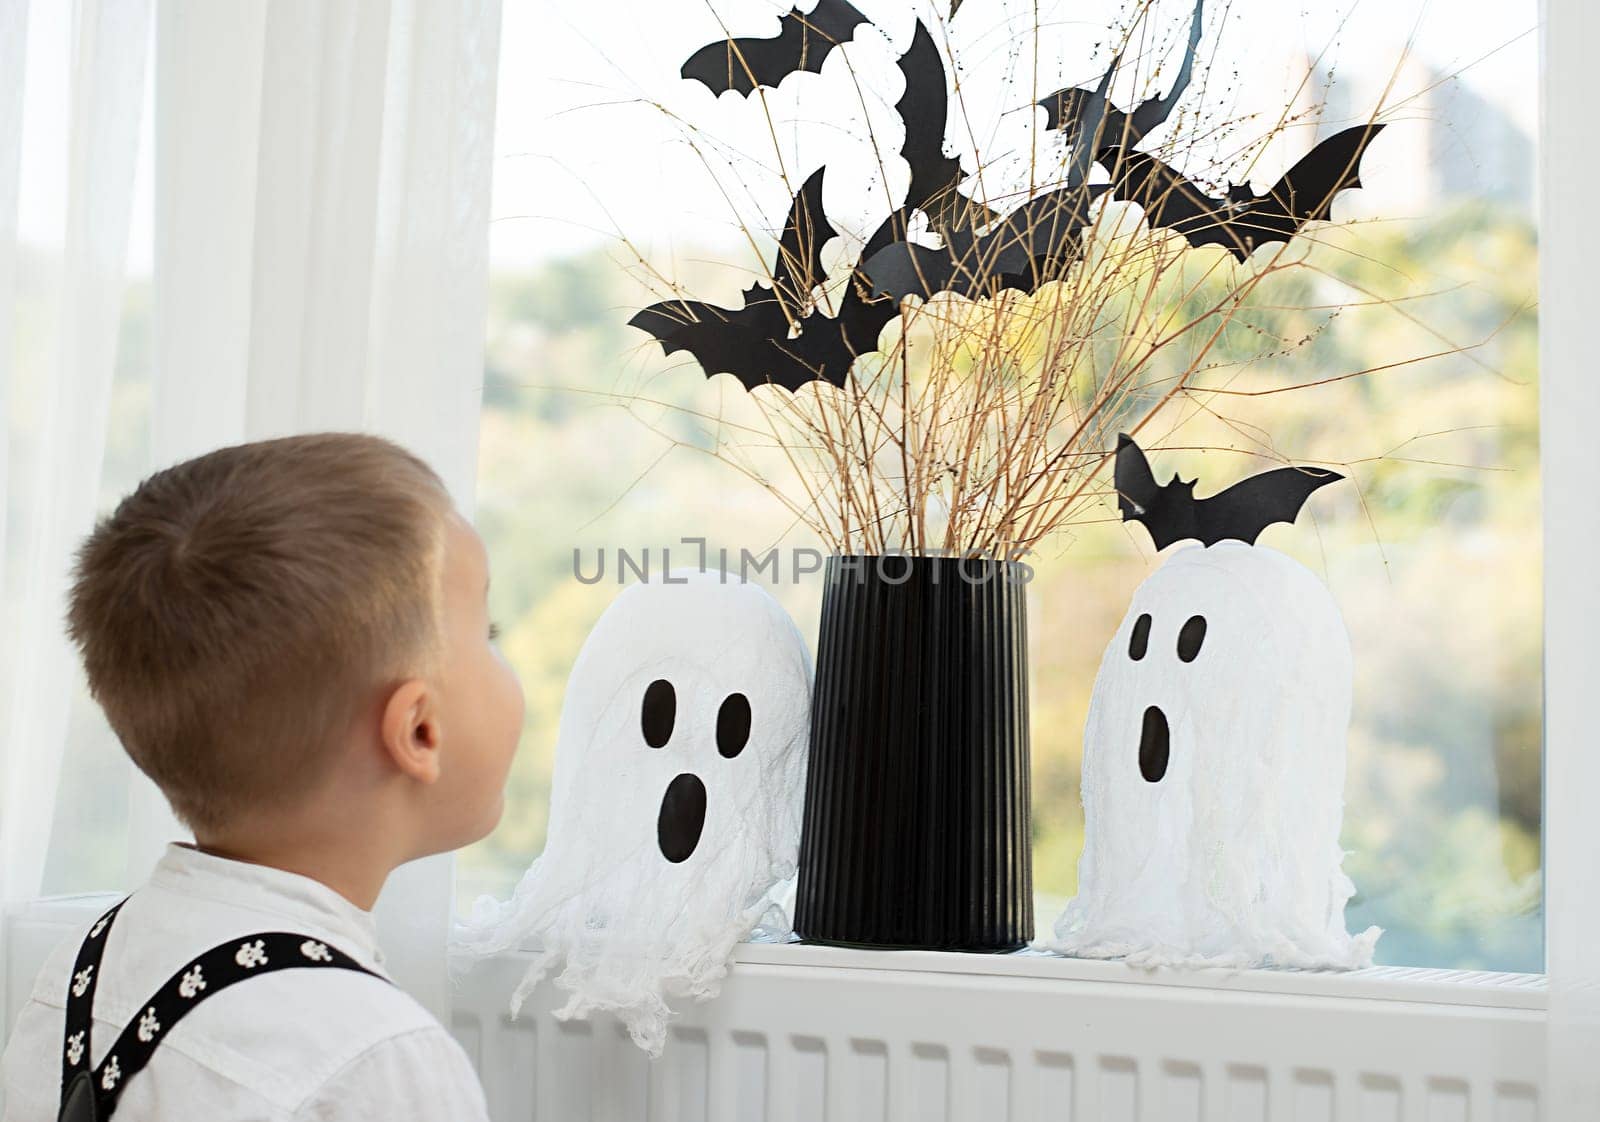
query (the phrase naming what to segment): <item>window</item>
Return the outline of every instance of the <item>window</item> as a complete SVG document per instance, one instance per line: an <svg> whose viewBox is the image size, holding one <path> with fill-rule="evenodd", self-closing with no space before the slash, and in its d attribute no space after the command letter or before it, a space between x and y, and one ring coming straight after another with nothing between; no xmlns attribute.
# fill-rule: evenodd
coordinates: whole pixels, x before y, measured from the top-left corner
<svg viewBox="0 0 1600 1122"><path fill-rule="evenodd" d="M1350 928L1383 925L1377 960L1394 964L1532 971L1542 970L1540 542L1534 185L1537 12L1531 0L1446 11L1408 0L1378 7L1343 2L1315 15L1235 4L1206 81L1250 137L1252 113L1305 113L1251 173L1260 190L1311 142L1316 103L1325 132L1362 120L1384 99L1390 127L1363 168L1366 190L1343 196L1335 213L1360 220L1314 248L1320 279L1285 296L1289 306L1349 305L1342 313L1268 312L1257 323L1294 343L1251 375L1250 386L1312 381L1446 351L1453 353L1254 402L1248 415L1293 457L1349 463L1357 487L1266 536L1326 578L1345 614L1358 667L1345 808L1346 867L1359 889L1347 912ZM744 279L716 263L746 261L753 250L733 237L726 204L672 122L641 99L669 99L680 57L721 34L706 10L603 0L577 8L508 0L504 17L486 378L477 513L495 567L493 606L527 693L527 725L502 827L458 863L460 905L487 891L504 896L541 844L565 676L589 626L617 590L614 569L597 585L573 579L573 554L621 548L692 564L687 538L705 537L709 550L811 545L766 493L696 447L699 431L676 410L718 411L741 387L649 346L625 321L649 297L635 253L701 297L731 299ZM1037 912L1047 926L1074 890L1083 827L1077 787L1082 725L1099 658L1151 561L1148 548L1112 520L1078 527L1038 553L1030 605ZM969 0L966 83L1016 70L1017 6ZM1224 451L1181 451L1238 440L1221 420L1197 416L1171 443L1164 470L1228 481L1247 469ZM1060 86L1096 73L1093 31L1116 15L1072 6ZM737 147L756 110L697 91L697 123ZM814 642L819 588L787 576L774 590ZM753 1L722 12L735 34L768 34L773 19ZM829 73L772 99L804 121ZM867 204L830 183L829 210ZM781 216L783 199L761 210L769 226ZM715 153L722 183L740 182Z"/></svg>

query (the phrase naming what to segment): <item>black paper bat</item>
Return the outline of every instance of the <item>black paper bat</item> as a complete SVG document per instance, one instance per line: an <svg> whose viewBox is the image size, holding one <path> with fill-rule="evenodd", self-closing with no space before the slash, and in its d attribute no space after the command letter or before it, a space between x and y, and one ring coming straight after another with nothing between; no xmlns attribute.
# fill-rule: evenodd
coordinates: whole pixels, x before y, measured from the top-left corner
<svg viewBox="0 0 1600 1122"><path fill-rule="evenodd" d="M1218 199L1153 155L1134 151L1134 146L1168 118L1188 86L1201 33L1204 0L1197 0L1186 49L1175 83L1166 96L1145 101L1126 114L1106 100L1107 81L1121 60L1116 60L1098 89L1070 88L1057 91L1038 102L1046 111L1048 127L1067 134L1076 151L1086 151L1110 172L1114 199L1140 203L1152 227L1171 229L1184 235L1192 245L1221 244L1242 261L1255 246L1271 241L1288 241L1310 221L1329 219L1332 199L1341 190L1361 187L1357 168L1367 146L1384 126L1358 126L1339 133L1318 144L1263 195L1257 196L1248 186L1232 186Z"/></svg>
<svg viewBox="0 0 1600 1122"><path fill-rule="evenodd" d="M1114 470L1114 484L1123 521L1141 521L1147 528L1157 551L1183 539L1198 539L1205 547L1230 538L1252 545L1267 526L1277 522L1293 523L1309 495L1319 488L1343 478L1338 472L1313 467L1284 467L1251 476L1208 498L1197 499L1193 494L1197 480L1183 481L1176 473L1167 485L1158 484L1142 449L1125 433L1118 438Z"/></svg>
<svg viewBox="0 0 1600 1122"><path fill-rule="evenodd" d="M809 13L794 9L782 16L780 34L772 38L737 38L716 42L699 49L685 63L680 71L682 78L700 81L717 94L731 89L748 96L758 86L776 88L785 76L801 70L819 74L824 60L833 47L849 39L857 26L868 19L846 0L820 0Z"/></svg>
<svg viewBox="0 0 1600 1122"><path fill-rule="evenodd" d="M1342 190L1362 187L1358 167L1369 143L1384 128L1382 124L1353 126L1322 141L1285 173L1264 195L1256 195L1247 185L1231 186L1223 198L1212 197L1200 186L1154 156L1141 152L1123 152L1111 167L1113 198L1140 204L1151 226L1180 232L1193 246L1222 245L1243 262L1254 248L1268 242L1287 242L1309 222L1329 219L1333 198Z"/></svg>
<svg viewBox="0 0 1600 1122"><path fill-rule="evenodd" d="M1047 111L1047 128L1063 132L1074 145L1097 153L1116 146L1132 148L1150 132L1166 121L1190 84L1195 57L1202 34L1204 0L1196 0L1185 51L1174 85L1167 95L1142 102L1132 113L1124 113L1111 104L1106 94L1110 79L1120 67L1120 53L1113 61L1098 89L1068 88L1056 91L1036 103Z"/></svg>
<svg viewBox="0 0 1600 1122"><path fill-rule="evenodd" d="M912 44L896 64L905 80L904 91L894 108L906 128L900 154L909 166L911 176L907 196L907 206L927 209L943 197L953 194L963 175L959 159L944 155L943 145L948 122L948 104L947 77L943 59L931 34L919 19L916 23Z"/></svg>
<svg viewBox="0 0 1600 1122"><path fill-rule="evenodd" d="M944 155L944 141L948 127L949 99L944 58L926 27L918 19L911 46L896 64L905 80L904 92L894 107L906 129L900 152L911 172L905 207L923 210L936 230L960 225L981 226L998 216L985 205L956 193L964 175L959 158Z"/></svg>
<svg viewBox="0 0 1600 1122"><path fill-rule="evenodd" d="M859 257L861 263L905 236L913 213L919 210L928 216L931 227L939 231L984 225L998 216L985 205L959 194L957 188L964 176L959 159L944 155L943 144L948 124L949 102L944 59L927 28L918 19L911 45L896 64L906 84L894 108L906 129L900 152L911 173L904 205L881 224L868 239Z"/></svg>
<svg viewBox="0 0 1600 1122"><path fill-rule="evenodd" d="M1031 291L1081 251L1078 235L1090 220L1090 205L1107 188L1103 183L1067 187L1037 195L980 235L968 225L943 230L942 246L934 248L907 241L896 241L864 260L861 270L871 282L873 294L893 297L896 302L908 295L927 297L942 291L979 298L1008 287Z"/></svg>
<svg viewBox="0 0 1600 1122"><path fill-rule="evenodd" d="M837 232L825 217L822 204L823 169L818 169L804 184L791 205L772 272L773 288L754 285L744 292L744 306L735 310L695 301L669 299L637 312L628 322L657 338L667 355L685 350L699 363L708 377L723 372L733 373L748 390L771 383L793 391L808 382L820 379L842 387L855 358L877 349L879 332L898 311L893 301L868 299L859 284L847 284L836 315L829 317L811 309L811 295L825 279L820 259L821 247ZM800 327L791 339L791 325Z"/></svg>

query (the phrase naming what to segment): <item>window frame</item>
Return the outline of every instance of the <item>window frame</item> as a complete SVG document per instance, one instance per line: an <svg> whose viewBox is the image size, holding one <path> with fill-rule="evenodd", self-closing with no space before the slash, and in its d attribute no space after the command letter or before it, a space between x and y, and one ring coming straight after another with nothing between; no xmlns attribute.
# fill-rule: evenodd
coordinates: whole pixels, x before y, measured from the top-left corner
<svg viewBox="0 0 1600 1122"><path fill-rule="evenodd" d="M1600 592L1591 560L1600 541L1600 505L1584 490L1583 481L1600 475L1600 382L1594 375L1587 330L1592 316L1585 266L1600 257L1600 226L1593 222L1587 185L1600 181L1600 158L1594 150L1583 85L1594 69L1589 46L1600 41L1600 11L1581 0L1542 0L1540 27L1539 228L1561 231L1561 237L1539 239L1540 433L1543 510L1544 653L1543 864L1552 1116L1559 1116L1561 1095L1586 1093L1597 1077L1582 1070L1600 1043L1600 956L1593 933L1600 930L1600 893L1594 890L1594 870L1600 867L1600 816L1594 813L1590 793L1600 789L1600 753L1595 750L1588 696L1600 678L1600 652L1590 632L1600 617ZM930 955L911 960L896 958L892 969L903 973L966 974L986 985L1011 984L1017 977L1072 977L1068 967L1020 958L1013 970L978 969L968 956ZM1314 987L1321 995L1371 999L1372 988L1399 982L1381 971L1353 976L1309 978L1275 972L1273 986L1287 993ZM13 910L4 920L64 923L102 907L104 897L40 900ZM803 971L821 969L811 948L763 947L752 955L741 951L736 971L753 962ZM0 962L0 1008L10 1012L29 976L26 962ZM1159 982L1140 976L1125 983L1193 985L1193 977ZM1408 971L1409 981L1424 984L1445 971ZM450 915L452 893L434 888L439 907ZM1525 997L1509 1003L1525 1009Z"/></svg>
<svg viewBox="0 0 1600 1122"><path fill-rule="evenodd" d="M1540 237L1540 436L1543 506L1544 653L1543 866L1547 976L1550 980L1549 1092L1552 1117L1579 1117L1561 1108L1592 1108L1600 1089L1592 1058L1600 1048L1600 957L1594 934L1600 927L1600 894L1594 890L1594 870L1600 867L1600 821L1590 802L1600 783L1600 757L1595 753L1589 697L1600 674L1600 656L1590 632L1600 616L1600 590L1593 578L1593 553L1600 540L1600 505L1584 493L1583 481L1600 473L1600 445L1593 428L1600 419L1600 389L1588 344L1593 318L1586 267L1600 256L1600 231L1591 218L1588 186L1600 173L1585 87L1593 72L1592 46L1600 39L1600 12L1583 0L1544 0L1541 13L1540 230L1560 230L1560 238Z"/></svg>

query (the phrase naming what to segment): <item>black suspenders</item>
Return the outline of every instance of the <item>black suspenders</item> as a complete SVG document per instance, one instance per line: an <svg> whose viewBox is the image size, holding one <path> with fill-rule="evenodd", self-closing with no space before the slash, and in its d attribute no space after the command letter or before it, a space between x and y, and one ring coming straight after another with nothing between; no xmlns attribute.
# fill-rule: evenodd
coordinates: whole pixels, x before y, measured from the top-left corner
<svg viewBox="0 0 1600 1122"><path fill-rule="evenodd" d="M160 1041L191 1009L223 989L247 978L290 968L328 968L355 971L382 978L334 947L304 935L282 932L255 933L209 950L176 972L123 1030L101 1064L90 1069L93 1002L102 957L110 929L125 899L96 921L80 949L68 984L63 1051L62 1091L58 1122L103 1122L110 1118L128 1081L146 1066Z"/></svg>

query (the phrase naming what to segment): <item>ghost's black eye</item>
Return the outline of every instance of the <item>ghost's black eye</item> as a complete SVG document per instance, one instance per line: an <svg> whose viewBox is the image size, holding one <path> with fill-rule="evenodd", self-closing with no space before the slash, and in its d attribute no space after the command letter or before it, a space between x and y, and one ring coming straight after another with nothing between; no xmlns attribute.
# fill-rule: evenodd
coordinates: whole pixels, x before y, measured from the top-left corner
<svg viewBox="0 0 1600 1122"><path fill-rule="evenodd" d="M676 701L674 687L666 679L657 679L650 683L645 692L641 712L641 727L646 743L653 748L660 748L667 744L672 734L675 720Z"/></svg>
<svg viewBox="0 0 1600 1122"><path fill-rule="evenodd" d="M747 697L741 693L733 693L728 696L720 706L717 721L716 740L720 755L729 759L737 757L746 746L751 726L751 710Z"/></svg>
<svg viewBox="0 0 1600 1122"><path fill-rule="evenodd" d="M1177 652L1180 659L1185 662L1192 662L1197 656L1203 643L1207 629L1207 622L1203 616L1196 615L1189 618L1183 626L1178 637Z"/></svg>
<svg viewBox="0 0 1600 1122"><path fill-rule="evenodd" d="M1132 660L1141 660L1147 652L1148 640L1152 624L1152 618L1149 613L1140 614L1134 625L1129 643L1129 655Z"/></svg>

